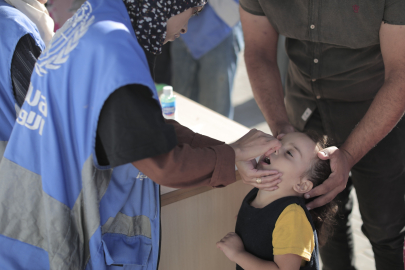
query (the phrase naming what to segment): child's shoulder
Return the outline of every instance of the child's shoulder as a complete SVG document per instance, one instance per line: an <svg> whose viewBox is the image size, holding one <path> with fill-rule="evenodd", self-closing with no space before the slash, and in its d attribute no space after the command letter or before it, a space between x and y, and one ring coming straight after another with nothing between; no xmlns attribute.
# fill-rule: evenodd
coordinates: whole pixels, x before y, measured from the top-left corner
<svg viewBox="0 0 405 270"><path fill-rule="evenodd" d="M295 254L301 256L306 261L310 261L315 247L315 236L314 229L311 225L302 206L294 203L285 207L285 208L278 218L275 225L272 236L273 236L273 255Z"/></svg>
<svg viewBox="0 0 405 270"><path fill-rule="evenodd" d="M284 208L279 215L276 221L275 227L279 226L283 227L285 226L289 226L292 224L299 227L303 226L307 227L312 231L313 229L311 216L307 213L306 209L303 208L306 207L296 203L291 203Z"/></svg>
<svg viewBox="0 0 405 270"><path fill-rule="evenodd" d="M301 215L306 217L306 215L305 211L302 206L295 203L293 203L288 205L287 205L282 212L281 211L280 217L285 216L292 216Z"/></svg>

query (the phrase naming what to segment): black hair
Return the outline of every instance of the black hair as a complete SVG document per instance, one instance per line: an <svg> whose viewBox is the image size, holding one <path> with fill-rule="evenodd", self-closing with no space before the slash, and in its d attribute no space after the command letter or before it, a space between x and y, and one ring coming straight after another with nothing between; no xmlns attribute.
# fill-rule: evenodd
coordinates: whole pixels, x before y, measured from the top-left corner
<svg viewBox="0 0 405 270"><path fill-rule="evenodd" d="M335 216L337 212L338 208L337 204L333 199L332 201L323 206L316 208L312 209L309 211L312 217L314 225L318 235L319 244L320 246L324 245L327 241L328 237L333 233L333 226L335 223ZM331 172L330 164L329 160L322 160L316 156L314 160L310 169L304 173L308 180L313 183L313 188L321 184L330 176ZM319 151L327 147L328 143L327 137L318 134L312 131L304 132L312 141L316 143L318 152ZM315 198L306 199L306 203L312 202Z"/></svg>

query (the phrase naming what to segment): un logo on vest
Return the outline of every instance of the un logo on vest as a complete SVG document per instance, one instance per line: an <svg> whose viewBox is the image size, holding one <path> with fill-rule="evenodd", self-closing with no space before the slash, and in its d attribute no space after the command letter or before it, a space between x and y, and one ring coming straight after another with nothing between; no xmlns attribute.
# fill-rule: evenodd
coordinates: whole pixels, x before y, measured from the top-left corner
<svg viewBox="0 0 405 270"><path fill-rule="evenodd" d="M47 116L47 104L46 97L42 94L40 90L36 90L33 95L34 89L31 83L25 100L25 101L30 107L31 110L27 111L25 109L21 109L17 119L16 120L17 124L21 125L31 130L38 130L39 134L41 137Z"/></svg>
<svg viewBox="0 0 405 270"><path fill-rule="evenodd" d="M80 9L76 12L72 18L67 21L61 29L57 31L49 44L39 58L35 66L35 72L41 77L45 74L47 74L47 70L55 70L60 68L68 59L71 52L75 49L79 42L79 41L85 34L94 21L94 16L91 16L92 12L92 7L89 2L85 2Z"/></svg>

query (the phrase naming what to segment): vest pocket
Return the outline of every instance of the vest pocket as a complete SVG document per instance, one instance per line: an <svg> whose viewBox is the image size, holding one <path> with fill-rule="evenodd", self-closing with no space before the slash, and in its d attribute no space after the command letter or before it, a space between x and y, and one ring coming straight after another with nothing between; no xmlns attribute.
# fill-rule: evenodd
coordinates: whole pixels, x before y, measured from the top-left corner
<svg viewBox="0 0 405 270"><path fill-rule="evenodd" d="M103 235L102 240L105 258L106 265L119 265L117 266L131 265L146 266L151 252L152 246L152 242L150 238L143 236L139 235L135 236L127 236L120 234L111 233L107 233Z"/></svg>

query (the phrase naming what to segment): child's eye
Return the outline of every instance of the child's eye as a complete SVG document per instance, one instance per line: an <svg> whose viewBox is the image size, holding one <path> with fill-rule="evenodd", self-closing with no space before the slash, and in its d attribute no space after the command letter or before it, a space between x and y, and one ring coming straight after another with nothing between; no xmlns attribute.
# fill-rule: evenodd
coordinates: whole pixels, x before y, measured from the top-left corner
<svg viewBox="0 0 405 270"><path fill-rule="evenodd" d="M289 151L285 152L292 157L293 157L292 153Z"/></svg>

